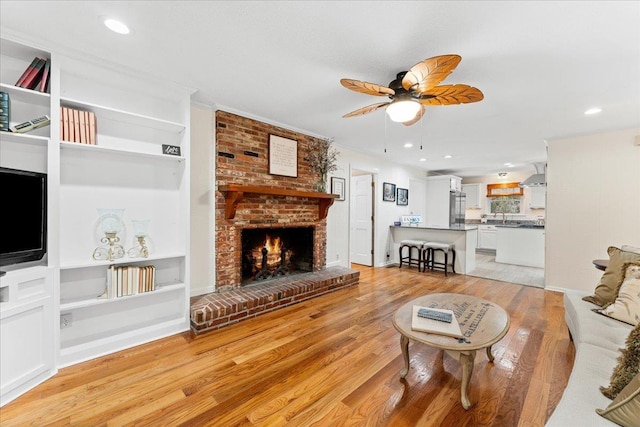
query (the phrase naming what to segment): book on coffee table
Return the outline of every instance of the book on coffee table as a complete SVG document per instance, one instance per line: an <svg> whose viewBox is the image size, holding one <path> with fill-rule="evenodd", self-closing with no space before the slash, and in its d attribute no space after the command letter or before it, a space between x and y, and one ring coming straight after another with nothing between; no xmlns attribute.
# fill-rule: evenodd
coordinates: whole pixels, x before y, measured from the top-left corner
<svg viewBox="0 0 640 427"><path fill-rule="evenodd" d="M459 324L452 310L431 308L414 305L413 307L412 322L412 330L423 332L449 336L457 338L463 338ZM451 315L451 323L418 316L418 311L421 309L426 309L431 311L435 311L443 313L447 313Z"/></svg>

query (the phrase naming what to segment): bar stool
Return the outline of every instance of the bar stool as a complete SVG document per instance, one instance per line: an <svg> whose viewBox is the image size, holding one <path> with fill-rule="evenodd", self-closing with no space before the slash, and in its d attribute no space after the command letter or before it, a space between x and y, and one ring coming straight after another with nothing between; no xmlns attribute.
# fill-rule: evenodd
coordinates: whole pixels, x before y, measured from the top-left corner
<svg viewBox="0 0 640 427"><path fill-rule="evenodd" d="M399 252L399 256L400 262L399 268L401 268L404 261L410 267L413 265L417 266L419 272L424 265L423 251L423 247L425 242L420 240L402 240L400 244ZM407 247L407 256L403 256L403 249ZM414 249L417 253L417 258L413 257Z"/></svg>
<svg viewBox="0 0 640 427"><path fill-rule="evenodd" d="M455 245L453 244L437 242L425 242L422 249L423 253L422 257L424 261L424 272L428 267L430 270L439 269L444 270L446 276L448 276L447 272L449 265L453 273L455 273L455 257L456 259ZM441 251L444 255L444 262L435 262L435 251ZM452 254L452 261L450 265L448 262L448 255L450 251Z"/></svg>

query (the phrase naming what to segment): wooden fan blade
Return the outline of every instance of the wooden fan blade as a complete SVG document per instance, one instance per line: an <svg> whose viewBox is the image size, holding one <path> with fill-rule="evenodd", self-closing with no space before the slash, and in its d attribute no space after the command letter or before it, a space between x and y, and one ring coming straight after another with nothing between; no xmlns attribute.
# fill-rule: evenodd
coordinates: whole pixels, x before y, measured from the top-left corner
<svg viewBox="0 0 640 427"><path fill-rule="evenodd" d="M351 112L347 114L346 114L342 117L345 118L363 115L370 113L378 109L388 105L391 103L389 102L385 102L383 103L379 103L370 105Z"/></svg>
<svg viewBox="0 0 640 427"><path fill-rule="evenodd" d="M425 110L424 106L421 106L421 108L418 112L414 118L408 121L402 123L406 126L410 126L418 122L423 116L425 112Z"/></svg>
<svg viewBox="0 0 640 427"><path fill-rule="evenodd" d="M419 102L424 105L429 105L433 106L438 105L447 105L469 103L481 101L484 97L483 93L477 88L462 84L457 84L455 85L445 85L434 87L427 92L423 93Z"/></svg>
<svg viewBox="0 0 640 427"><path fill-rule="evenodd" d="M407 72L402 81L403 88L408 91L415 91L420 93L425 92L436 86L446 78L457 66L461 60L461 56L453 54L451 55L445 55L429 58L415 65Z"/></svg>
<svg viewBox="0 0 640 427"><path fill-rule="evenodd" d="M371 95L377 96L381 96L394 95L395 91L391 88L372 83L349 79L341 79L340 82L345 88L358 92Z"/></svg>

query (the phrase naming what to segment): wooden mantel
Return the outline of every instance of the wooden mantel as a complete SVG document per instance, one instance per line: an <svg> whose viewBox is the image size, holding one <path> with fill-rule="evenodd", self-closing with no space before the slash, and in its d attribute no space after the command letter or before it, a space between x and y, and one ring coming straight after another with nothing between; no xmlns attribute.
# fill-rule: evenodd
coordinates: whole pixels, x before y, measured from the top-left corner
<svg viewBox="0 0 640 427"><path fill-rule="evenodd" d="M334 194L330 194L318 192L309 192L285 189L276 187L260 186L248 186L232 184L218 186L218 190L224 194L226 203L225 214L225 219L234 219L237 206L243 198L244 194L257 194L294 197L314 199L318 199L319 205L319 220L326 218L329 208L339 196Z"/></svg>

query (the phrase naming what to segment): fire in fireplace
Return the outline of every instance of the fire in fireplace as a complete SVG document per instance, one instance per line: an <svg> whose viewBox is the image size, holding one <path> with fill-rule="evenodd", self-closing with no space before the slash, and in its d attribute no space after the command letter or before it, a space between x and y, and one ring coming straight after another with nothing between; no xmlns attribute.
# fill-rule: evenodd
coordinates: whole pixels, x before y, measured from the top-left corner
<svg viewBox="0 0 640 427"><path fill-rule="evenodd" d="M242 284L244 285L280 276L304 272L313 271L313 237L314 231L313 227L295 227L293 228L262 228L252 229L248 228L242 230Z"/></svg>

